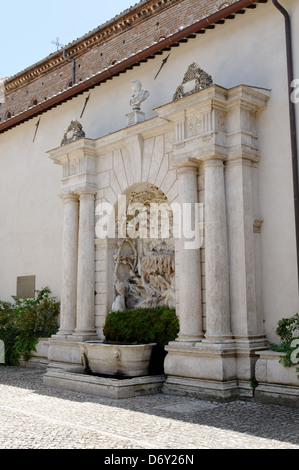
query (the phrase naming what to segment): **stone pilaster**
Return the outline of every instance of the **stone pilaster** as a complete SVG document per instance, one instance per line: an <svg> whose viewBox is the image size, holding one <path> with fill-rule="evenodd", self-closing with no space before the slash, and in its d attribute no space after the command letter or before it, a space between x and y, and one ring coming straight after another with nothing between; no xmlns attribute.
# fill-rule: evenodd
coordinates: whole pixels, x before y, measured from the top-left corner
<svg viewBox="0 0 299 470"><path fill-rule="evenodd" d="M257 157L253 155L241 155L234 155L234 158L227 162L226 171L228 229L230 276L230 300L231 322L232 332L236 343L237 372L239 387L243 389L243 394L250 395L249 380L255 375L256 351L264 349L266 345L261 314L257 307L256 252L254 237L260 236L254 232L254 215L255 211L253 201L253 173L256 169Z"/></svg>
<svg viewBox="0 0 299 470"><path fill-rule="evenodd" d="M231 304L231 308L232 328L234 337L240 337L261 334L260 324L256 309L255 263L254 242L254 220L252 176L253 166L252 162L248 159L241 157L230 162L227 166L226 170L227 192L228 224L228 233L230 249Z"/></svg>

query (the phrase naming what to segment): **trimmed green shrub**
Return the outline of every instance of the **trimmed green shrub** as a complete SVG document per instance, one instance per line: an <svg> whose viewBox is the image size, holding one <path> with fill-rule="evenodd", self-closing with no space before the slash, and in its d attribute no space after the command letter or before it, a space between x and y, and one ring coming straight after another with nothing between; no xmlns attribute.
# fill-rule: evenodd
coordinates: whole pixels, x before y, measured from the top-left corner
<svg viewBox="0 0 299 470"><path fill-rule="evenodd" d="M174 309L162 306L152 308L138 308L134 310L111 312L107 315L103 331L106 341L110 342L126 344L139 344L156 343L161 347L176 339L179 331L179 322Z"/></svg>
<svg viewBox="0 0 299 470"><path fill-rule="evenodd" d="M60 309L60 303L53 297L49 297L50 291L47 287L36 291L35 298L31 299L13 297L14 303L0 301L0 339L4 342L5 350L5 365L18 365L21 355L26 362L31 356L31 351L34 351L39 338L44 337L49 337L58 331L58 317Z"/></svg>
<svg viewBox="0 0 299 470"><path fill-rule="evenodd" d="M149 371L150 374L160 374L164 373L164 360L167 353L163 347L170 342L175 340L179 331L179 321L174 309L162 306L152 308L138 308L134 310L111 312L107 315L103 331L104 333L106 342L110 343L125 344L140 344L157 343L153 349L150 362Z"/></svg>

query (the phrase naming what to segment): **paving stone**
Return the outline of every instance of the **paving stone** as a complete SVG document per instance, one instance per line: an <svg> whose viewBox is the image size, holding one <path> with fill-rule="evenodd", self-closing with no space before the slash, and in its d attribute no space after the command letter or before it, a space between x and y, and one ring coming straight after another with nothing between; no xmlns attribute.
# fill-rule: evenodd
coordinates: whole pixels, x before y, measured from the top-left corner
<svg viewBox="0 0 299 470"><path fill-rule="evenodd" d="M44 371L18 367L2 367L0 369L0 449L299 449L298 425L299 421L299 409L277 405L268 405L242 400L224 403L193 398L161 394L119 400L89 395L74 391L54 389L43 384Z"/></svg>

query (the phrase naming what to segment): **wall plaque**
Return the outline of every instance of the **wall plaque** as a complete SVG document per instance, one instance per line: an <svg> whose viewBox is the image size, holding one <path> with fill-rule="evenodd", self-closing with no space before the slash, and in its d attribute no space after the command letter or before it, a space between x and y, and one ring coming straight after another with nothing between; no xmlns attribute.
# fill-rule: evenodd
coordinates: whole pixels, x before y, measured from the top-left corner
<svg viewBox="0 0 299 470"><path fill-rule="evenodd" d="M17 282L16 297L21 298L25 297L26 298L34 298L35 296L35 278L34 274L29 276L21 276L17 277Z"/></svg>

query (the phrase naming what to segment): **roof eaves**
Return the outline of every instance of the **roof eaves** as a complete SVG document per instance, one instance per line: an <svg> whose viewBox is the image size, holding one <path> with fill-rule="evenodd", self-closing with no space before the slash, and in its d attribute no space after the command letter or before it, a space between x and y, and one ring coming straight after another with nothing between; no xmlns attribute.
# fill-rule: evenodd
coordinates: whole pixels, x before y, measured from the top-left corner
<svg viewBox="0 0 299 470"><path fill-rule="evenodd" d="M43 65L46 61L58 59L61 55L63 50L69 49L74 47L93 35L97 34L104 29L107 28L117 21L123 18L128 14L133 12L144 5L150 1L148 0L140 0L139 2L125 10L111 19L105 22L82 36L69 43L65 46L50 54L46 57L27 67L21 71L11 76L4 79L5 81L9 82L18 78L30 71Z"/></svg>
<svg viewBox="0 0 299 470"><path fill-rule="evenodd" d="M215 24L224 22L222 20L234 18L234 14L239 13L245 8L255 8L257 3L265 3L269 0L238 0L238 1L208 16L191 25L186 27L158 42L144 49L139 51L135 54L118 62L114 65L106 68L81 82L77 84L26 110L8 119L0 124L0 134L9 129L43 113L67 101L112 78L141 63L170 48L178 46L180 42L185 42L190 38L194 37L203 30L214 27Z"/></svg>

